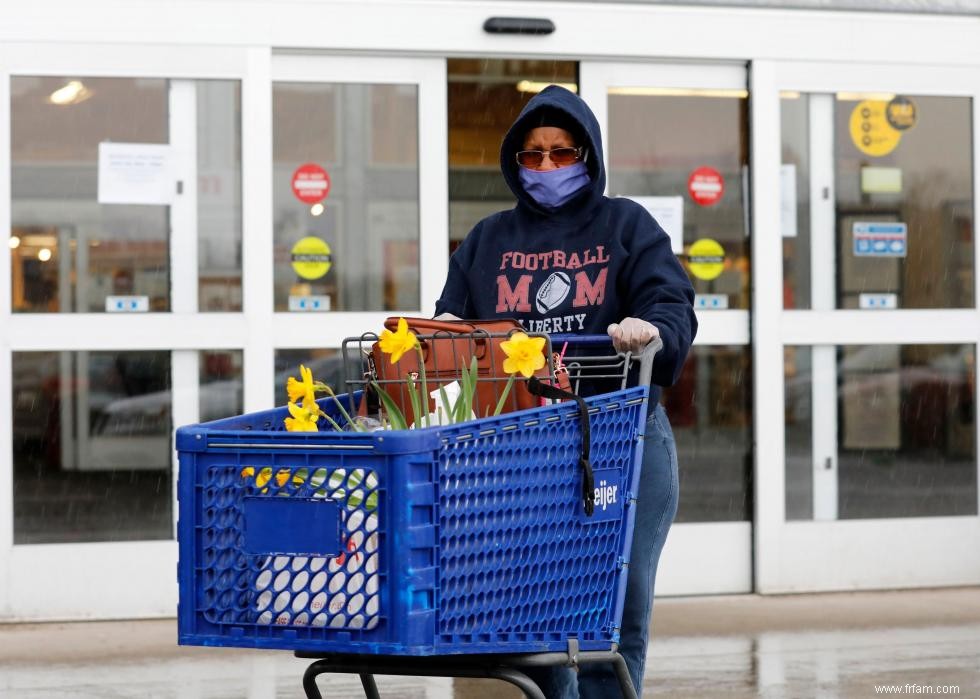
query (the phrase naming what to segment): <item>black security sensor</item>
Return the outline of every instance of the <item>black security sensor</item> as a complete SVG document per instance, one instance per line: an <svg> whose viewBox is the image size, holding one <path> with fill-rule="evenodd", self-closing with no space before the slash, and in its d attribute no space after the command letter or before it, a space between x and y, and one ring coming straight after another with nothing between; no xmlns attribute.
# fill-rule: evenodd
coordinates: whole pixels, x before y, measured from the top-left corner
<svg viewBox="0 0 980 699"><path fill-rule="evenodd" d="M555 32L555 25L551 20L542 18L504 17L491 17L485 21L483 28L487 33L496 34L517 34L546 35Z"/></svg>

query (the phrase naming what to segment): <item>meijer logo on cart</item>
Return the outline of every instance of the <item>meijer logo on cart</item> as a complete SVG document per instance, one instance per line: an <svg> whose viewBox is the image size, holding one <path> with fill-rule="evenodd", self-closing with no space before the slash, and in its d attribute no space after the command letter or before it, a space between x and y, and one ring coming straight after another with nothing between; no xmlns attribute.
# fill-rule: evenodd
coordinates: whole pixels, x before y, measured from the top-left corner
<svg viewBox="0 0 980 699"><path fill-rule="evenodd" d="M595 488L595 503L596 507L604 511L610 506L615 506L617 502L617 497L618 485L607 485L607 481L603 480L599 482L599 487Z"/></svg>
<svg viewBox="0 0 980 699"><path fill-rule="evenodd" d="M607 469L594 470L594 512L592 517L586 517L583 510L581 517L584 522L616 520L622 518L624 493L622 489L623 471L619 469Z"/></svg>

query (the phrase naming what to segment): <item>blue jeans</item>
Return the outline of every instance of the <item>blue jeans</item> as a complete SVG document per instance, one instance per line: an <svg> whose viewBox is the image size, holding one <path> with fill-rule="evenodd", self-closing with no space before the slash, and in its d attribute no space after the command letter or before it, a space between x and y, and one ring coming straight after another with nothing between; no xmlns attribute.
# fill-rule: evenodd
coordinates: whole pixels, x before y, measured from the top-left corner
<svg viewBox="0 0 980 699"><path fill-rule="evenodd" d="M660 555L678 507L678 468L675 442L669 422L662 406L658 405L649 413L646 427L641 476L622 624L619 652L623 655L638 696L642 696L642 685L651 614L653 606L655 578ZM620 696L619 684L610 664L604 663L582 665L578 675L571 668L557 667L530 670L526 673L539 684L547 699L594 699Z"/></svg>

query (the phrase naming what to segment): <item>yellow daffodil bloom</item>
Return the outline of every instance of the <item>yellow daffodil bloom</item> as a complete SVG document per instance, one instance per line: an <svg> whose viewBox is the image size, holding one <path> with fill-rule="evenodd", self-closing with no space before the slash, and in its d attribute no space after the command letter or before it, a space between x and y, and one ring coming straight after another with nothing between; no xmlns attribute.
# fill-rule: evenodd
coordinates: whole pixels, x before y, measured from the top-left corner
<svg viewBox="0 0 980 699"><path fill-rule="evenodd" d="M393 333L387 329L383 330L380 337L379 342L380 347L383 353L390 355L392 364L397 363L405 353L412 350L418 346L418 341L415 335L409 331L407 321L403 318L399 318L397 331Z"/></svg>
<svg viewBox="0 0 980 699"><path fill-rule="evenodd" d="M545 365L545 358L543 352L546 340L542 337L530 337L521 331L511 335L509 339L501 343L501 348L507 356L503 364L504 372L510 374L520 373L526 378L530 377Z"/></svg>
<svg viewBox="0 0 980 699"><path fill-rule="evenodd" d="M284 418L285 429L289 431L312 432L318 431L316 423L319 416L319 409L315 402L311 393L304 397L301 405L296 403L290 402L287 407L291 417Z"/></svg>
<svg viewBox="0 0 980 699"><path fill-rule="evenodd" d="M290 376L287 381L286 387L288 396L290 402L297 403L302 402L308 395L311 401L315 399L314 384L311 370L300 364L301 381L297 381L294 377Z"/></svg>

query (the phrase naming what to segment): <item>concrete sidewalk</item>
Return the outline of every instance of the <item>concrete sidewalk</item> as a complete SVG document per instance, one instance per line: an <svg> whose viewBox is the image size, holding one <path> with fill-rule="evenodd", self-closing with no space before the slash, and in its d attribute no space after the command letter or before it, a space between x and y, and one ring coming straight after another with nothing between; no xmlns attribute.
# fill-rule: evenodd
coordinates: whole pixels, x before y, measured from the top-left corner
<svg viewBox="0 0 980 699"><path fill-rule="evenodd" d="M946 693L966 697L980 697L980 587L933 590L823 594L767 597L752 595L658 600L643 696L748 698L869 697L883 693L874 686L891 685L907 694ZM139 621L0 625L0 697L39 699L75 697L246 697L253 699L302 696L300 680L305 663L287 653L175 646L176 628L174 620ZM385 699L504 699L521 696L507 685L493 681L452 681L444 679L383 678L378 682ZM334 676L319 681L323 695L340 699L362 697L356 677Z"/></svg>

